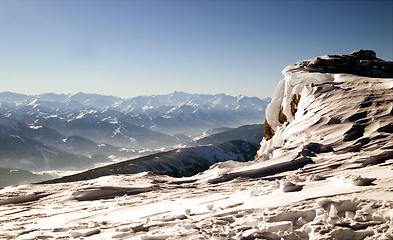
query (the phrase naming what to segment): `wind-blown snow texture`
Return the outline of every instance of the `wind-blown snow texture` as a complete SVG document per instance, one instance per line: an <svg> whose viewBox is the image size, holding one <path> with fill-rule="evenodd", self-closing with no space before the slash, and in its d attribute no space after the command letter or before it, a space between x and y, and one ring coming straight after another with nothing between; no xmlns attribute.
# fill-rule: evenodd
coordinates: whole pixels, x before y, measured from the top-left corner
<svg viewBox="0 0 393 240"><path fill-rule="evenodd" d="M266 128L275 135L263 139L255 161L244 163L231 161L216 164L206 171L195 176L186 178L175 178L147 173L107 176L80 182L34 185L22 185L1 189L0 213L0 236L5 239L42 239L65 238L104 239L250 239L286 240L293 239L337 239L341 240L372 239L393 239L393 138L392 134L393 112L393 76L389 75L393 63L380 61L371 51L359 51L351 54L340 56L327 56L298 63L290 66L284 70L285 79L280 82L271 104L268 108Z"/></svg>

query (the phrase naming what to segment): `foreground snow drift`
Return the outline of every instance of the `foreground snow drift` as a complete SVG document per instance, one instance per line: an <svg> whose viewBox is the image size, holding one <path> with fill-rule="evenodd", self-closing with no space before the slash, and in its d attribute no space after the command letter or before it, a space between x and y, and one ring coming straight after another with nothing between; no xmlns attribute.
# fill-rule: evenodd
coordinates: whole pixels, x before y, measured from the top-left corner
<svg viewBox="0 0 393 240"><path fill-rule="evenodd" d="M73 183L64 183L52 185L24 185L3 189L1 194L8 197L9 202L1 202L1 239L66 239L83 237L87 239L276 239L326 239L330 236L339 239L392 239L393 223L393 194L392 169L385 166L374 166L358 170L354 170L318 181L311 178L289 174L280 180L246 179L239 178L232 181L214 185L208 183L203 179L177 179L149 174L122 175L102 177L97 179ZM358 174L365 178L377 178L371 186L358 186L353 181ZM24 199L11 197L14 195L24 196ZM302 187L295 190L294 185Z"/></svg>
<svg viewBox="0 0 393 240"><path fill-rule="evenodd" d="M393 139L392 135L393 111L393 78L379 78L390 71L391 62L379 61L371 52L358 52L343 56L327 56L293 65L285 70L286 77L280 84L269 108L265 125L266 137L262 142L256 161L244 163L232 161L215 164L208 170L193 177L179 178L143 173L128 175L112 175L84 181L54 184L8 186L0 191L0 237L6 239L67 239L71 238L98 239L265 239L273 240L306 239L393 239ZM371 66L374 71L350 69ZM343 66L340 60L346 60ZM352 75L358 73L363 76Z"/></svg>

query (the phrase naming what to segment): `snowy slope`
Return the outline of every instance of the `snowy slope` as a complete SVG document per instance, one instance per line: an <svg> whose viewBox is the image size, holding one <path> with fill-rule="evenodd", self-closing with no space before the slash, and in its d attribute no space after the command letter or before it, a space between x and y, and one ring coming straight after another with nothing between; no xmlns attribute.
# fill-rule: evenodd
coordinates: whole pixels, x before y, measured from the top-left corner
<svg viewBox="0 0 393 240"><path fill-rule="evenodd" d="M241 162L248 161L252 159L257 149L257 144L241 140L234 140L223 143L202 146L186 147L182 148L150 155L103 166L60 178L48 181L48 183L61 183L71 181L78 181L96 178L109 175L118 174L127 174L145 172L149 172L162 175L167 175L176 177L191 176L208 169L213 164L230 160L235 160Z"/></svg>
<svg viewBox="0 0 393 240"><path fill-rule="evenodd" d="M222 131L217 133L213 133L207 136L199 138L186 145L196 145L216 144L226 142L232 140L242 140L258 144L264 136L263 131L263 124L255 124L253 125L247 125L241 126L237 128L221 129L217 129ZM215 130L213 128L212 132Z"/></svg>
<svg viewBox="0 0 393 240"><path fill-rule="evenodd" d="M351 54L339 56L326 56L298 63L287 68L268 109L264 139L255 161L244 163L230 161L213 165L209 170L189 178L174 178L146 173L107 176L79 182L8 187L1 190L0 213L0 233L2 238L31 239L47 238L120 239L263 239L273 240L290 239L335 239L342 240L365 239L393 239L393 139L392 135L393 109L393 89L392 62L385 62L376 58L372 51L360 51Z"/></svg>

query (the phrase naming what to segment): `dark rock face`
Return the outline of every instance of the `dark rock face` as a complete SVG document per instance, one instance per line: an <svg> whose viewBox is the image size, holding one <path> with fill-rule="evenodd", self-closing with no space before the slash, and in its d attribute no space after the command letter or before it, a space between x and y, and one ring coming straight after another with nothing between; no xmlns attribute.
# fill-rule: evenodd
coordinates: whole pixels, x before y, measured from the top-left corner
<svg viewBox="0 0 393 240"><path fill-rule="evenodd" d="M376 53L371 50L358 50L349 54L339 55L328 55L297 63L298 67L311 72L342 73L346 73L353 74L361 76L379 78L393 78L393 62L389 61L385 61L380 59L376 57Z"/></svg>
<svg viewBox="0 0 393 240"><path fill-rule="evenodd" d="M301 94L295 94L293 95L292 96L292 100L290 104L291 106L291 110L292 116L296 116L295 115L297 111L298 103L300 102Z"/></svg>
<svg viewBox="0 0 393 240"><path fill-rule="evenodd" d="M275 132L267 121L268 120L265 120L264 125L264 129L265 139L268 140L269 140L274 136Z"/></svg>

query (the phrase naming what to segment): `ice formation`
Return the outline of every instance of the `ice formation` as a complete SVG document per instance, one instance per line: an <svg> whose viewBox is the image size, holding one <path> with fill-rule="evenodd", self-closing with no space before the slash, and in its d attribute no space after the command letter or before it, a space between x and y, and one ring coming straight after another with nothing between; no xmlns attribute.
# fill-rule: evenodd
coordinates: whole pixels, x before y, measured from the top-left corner
<svg viewBox="0 0 393 240"><path fill-rule="evenodd" d="M352 122L362 118L366 118L366 114L374 114L366 110L375 108L372 101L380 94L389 94L381 90L386 89L388 92L392 88L390 79L385 77L393 77L393 62L386 62L376 58L375 52L368 50L359 50L350 54L340 56L334 55L328 55L290 65L282 71L285 78L279 82L271 102L266 109L266 124L274 133L272 140L265 138L261 143L261 147L258 153L260 159L266 160L280 154L276 149L289 146L296 140L299 136L303 137L304 145L312 141L307 134L323 138L329 137L333 141L335 136L327 134L315 134L309 128L316 128L322 125L332 125L341 127L343 131L335 131L335 135L345 135L345 121ZM351 74L353 72L369 76L363 77ZM387 113L374 116L386 118ZM384 123L392 119L384 119ZM336 125L343 121L343 125ZM353 111L352 117L348 114ZM310 108L314 112L308 112ZM317 138L315 142L321 142ZM370 84L374 88L369 88ZM335 95L330 99L330 95ZM333 109L337 107L343 109ZM351 126L360 126L354 124ZM393 126L388 124L386 126Z"/></svg>

